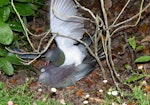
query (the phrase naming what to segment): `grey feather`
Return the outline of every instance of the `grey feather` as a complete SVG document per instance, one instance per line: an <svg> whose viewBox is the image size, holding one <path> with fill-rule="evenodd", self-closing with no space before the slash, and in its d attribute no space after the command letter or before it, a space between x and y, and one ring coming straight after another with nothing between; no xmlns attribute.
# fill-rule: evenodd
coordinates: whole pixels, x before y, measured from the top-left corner
<svg viewBox="0 0 150 105"><path fill-rule="evenodd" d="M63 64L65 60L65 56L62 50L57 47L52 50L49 50L43 55L44 59L45 57L47 61L50 62L51 61L55 66L59 66Z"/></svg>
<svg viewBox="0 0 150 105"><path fill-rule="evenodd" d="M45 69L45 72L41 73L41 75L39 77L38 82L42 84L49 85L50 87L54 87L59 88L66 87L74 84L79 80L86 76L88 74L95 68L95 64L96 64L95 62L92 62L88 63L84 63L77 66L73 65L68 65L57 67L53 65L50 65L43 68L41 69Z"/></svg>

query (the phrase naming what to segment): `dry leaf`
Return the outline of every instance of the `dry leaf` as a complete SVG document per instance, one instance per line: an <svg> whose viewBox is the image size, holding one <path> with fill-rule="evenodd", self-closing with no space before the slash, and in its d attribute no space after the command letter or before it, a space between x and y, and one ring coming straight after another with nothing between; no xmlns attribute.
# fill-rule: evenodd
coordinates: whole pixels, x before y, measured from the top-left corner
<svg viewBox="0 0 150 105"><path fill-rule="evenodd" d="M141 42L150 42L150 36L146 36Z"/></svg>
<svg viewBox="0 0 150 105"><path fill-rule="evenodd" d="M93 85L93 81L91 79L87 78L86 77L85 81L89 86Z"/></svg>
<svg viewBox="0 0 150 105"><path fill-rule="evenodd" d="M12 79L11 78L10 83L15 84L16 84L17 79L15 78L16 79Z"/></svg>
<svg viewBox="0 0 150 105"><path fill-rule="evenodd" d="M98 79L100 78L100 75L96 70L92 72L92 77Z"/></svg>
<svg viewBox="0 0 150 105"><path fill-rule="evenodd" d="M148 25L147 24L143 24L140 28L141 29L139 30L145 34L148 29Z"/></svg>
<svg viewBox="0 0 150 105"><path fill-rule="evenodd" d="M83 95L83 91L82 90L78 90L76 93L77 96L82 96Z"/></svg>
<svg viewBox="0 0 150 105"><path fill-rule="evenodd" d="M43 26L41 27L35 29L37 30L35 30L37 34L39 34L45 31L45 27Z"/></svg>
<svg viewBox="0 0 150 105"><path fill-rule="evenodd" d="M68 87L71 89L75 89L75 86L73 85Z"/></svg>
<svg viewBox="0 0 150 105"><path fill-rule="evenodd" d="M150 92L150 85L146 85L145 87L145 91L146 93Z"/></svg>
<svg viewBox="0 0 150 105"><path fill-rule="evenodd" d="M112 0L105 0L105 9L108 10L112 7Z"/></svg>
<svg viewBox="0 0 150 105"><path fill-rule="evenodd" d="M138 105L134 102L131 102L126 105Z"/></svg>
<svg viewBox="0 0 150 105"><path fill-rule="evenodd" d="M32 64L34 65L32 66L39 68L41 68L44 64L44 62L40 60L38 60Z"/></svg>

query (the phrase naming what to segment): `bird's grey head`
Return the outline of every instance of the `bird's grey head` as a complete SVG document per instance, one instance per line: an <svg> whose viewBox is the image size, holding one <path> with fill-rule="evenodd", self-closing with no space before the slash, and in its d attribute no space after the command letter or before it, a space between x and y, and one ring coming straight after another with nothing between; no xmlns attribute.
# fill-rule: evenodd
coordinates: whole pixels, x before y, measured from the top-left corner
<svg viewBox="0 0 150 105"><path fill-rule="evenodd" d="M38 81L40 84L45 84L45 85L49 84L50 86L49 82L50 76L47 72L44 72L40 74Z"/></svg>

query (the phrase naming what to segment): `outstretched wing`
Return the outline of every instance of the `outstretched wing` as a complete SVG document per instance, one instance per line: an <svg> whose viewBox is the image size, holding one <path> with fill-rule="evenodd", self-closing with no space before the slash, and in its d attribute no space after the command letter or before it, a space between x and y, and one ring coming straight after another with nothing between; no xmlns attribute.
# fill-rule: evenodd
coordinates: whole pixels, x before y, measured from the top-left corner
<svg viewBox="0 0 150 105"><path fill-rule="evenodd" d="M73 37L77 39L81 39L82 38L85 31L83 21L81 18L79 18L77 11L77 9L75 5L73 0L51 0L50 15L50 25L51 31L53 34L56 33L60 35L63 35ZM69 46L74 44L75 42L74 40L67 38L58 37L55 39L58 46L62 45L62 44L66 46Z"/></svg>

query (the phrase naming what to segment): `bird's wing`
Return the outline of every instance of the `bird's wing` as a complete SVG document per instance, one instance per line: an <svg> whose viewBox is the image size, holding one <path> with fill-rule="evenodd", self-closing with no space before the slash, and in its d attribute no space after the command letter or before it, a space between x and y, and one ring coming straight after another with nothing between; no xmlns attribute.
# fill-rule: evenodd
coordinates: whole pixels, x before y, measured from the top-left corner
<svg viewBox="0 0 150 105"><path fill-rule="evenodd" d="M85 31L83 23L83 20L82 19L78 17L77 9L73 0L51 0L50 15L50 25L51 31L52 33L56 33L62 35L73 37L77 39L81 39L82 38ZM59 46L59 44L69 45L73 45L75 42L74 40L66 38L62 38L62 37L60 38L56 38L57 45Z"/></svg>
<svg viewBox="0 0 150 105"><path fill-rule="evenodd" d="M83 63L79 65L76 67L76 71L73 76L72 79L72 80L77 81L83 78L88 74L95 68L96 62L95 61L91 61L88 63Z"/></svg>

